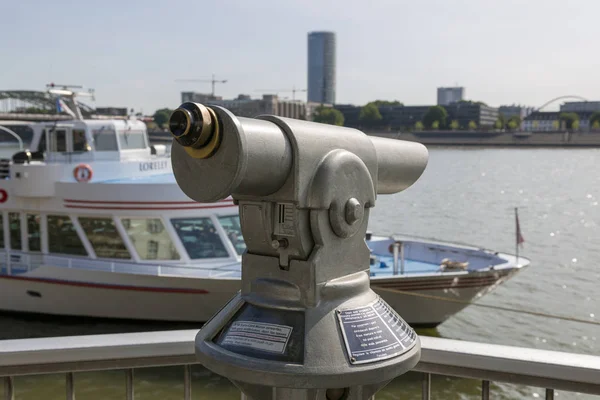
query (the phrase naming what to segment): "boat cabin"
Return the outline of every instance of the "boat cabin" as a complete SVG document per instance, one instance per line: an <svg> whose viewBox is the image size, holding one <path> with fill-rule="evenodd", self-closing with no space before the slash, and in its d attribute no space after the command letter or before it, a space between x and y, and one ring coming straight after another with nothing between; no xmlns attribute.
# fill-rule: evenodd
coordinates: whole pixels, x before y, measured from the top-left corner
<svg viewBox="0 0 600 400"><path fill-rule="evenodd" d="M237 208L230 199L214 204L199 204L187 197L178 186L172 173L170 158L165 146L150 146L145 124L136 120L74 120L35 124L30 150L15 154L8 173L0 183L0 246L7 261L3 267L13 273L32 270L41 265L82 268L140 271L146 269L148 273L158 273L157 268L198 265L212 268L224 264L238 264L245 247L241 233Z"/></svg>
<svg viewBox="0 0 600 400"><path fill-rule="evenodd" d="M147 136L146 127L143 122L136 120L77 120L64 122L36 124L30 151L46 154L45 160L49 162L73 161L114 160L149 156L151 151Z"/></svg>

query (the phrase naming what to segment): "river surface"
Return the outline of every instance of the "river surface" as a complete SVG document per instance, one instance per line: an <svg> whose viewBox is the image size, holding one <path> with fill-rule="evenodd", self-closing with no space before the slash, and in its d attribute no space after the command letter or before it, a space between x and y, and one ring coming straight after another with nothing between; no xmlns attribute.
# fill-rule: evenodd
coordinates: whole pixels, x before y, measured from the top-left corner
<svg viewBox="0 0 600 400"><path fill-rule="evenodd" d="M514 207L519 207L520 222L525 241L521 254L532 260L533 265L482 299L481 303L600 321L600 298L597 294L600 280L600 245L600 149L494 149L447 147L430 147L430 161L426 171L417 184L400 194L379 197L371 217L370 230L381 234L402 233L474 244L501 251L515 252ZM600 326L569 322L470 306L434 330L419 331L424 335L589 354L600 355ZM196 328L194 324L153 324L2 314L0 318L0 338L12 338ZM135 385L137 399L180 399L183 391L182 368L137 369ZM77 398L82 399L124 398L124 374L118 371L105 373L83 373L75 375ZM41 377L22 377L15 380L17 399L64 399L64 376L49 375ZM240 399L239 391L225 380L198 366L193 368L193 399ZM434 399L480 399L479 382L435 376L433 380ZM408 374L392 383L378 395L377 399L420 399L420 376ZM543 389L520 386L492 384L493 399L544 398ZM584 399L597 397L559 392L558 399Z"/></svg>

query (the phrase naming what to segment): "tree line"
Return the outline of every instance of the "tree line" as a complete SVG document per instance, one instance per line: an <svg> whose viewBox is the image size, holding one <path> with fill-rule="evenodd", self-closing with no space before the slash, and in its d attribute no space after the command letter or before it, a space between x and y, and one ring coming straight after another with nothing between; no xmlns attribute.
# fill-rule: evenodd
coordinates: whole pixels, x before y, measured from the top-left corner
<svg viewBox="0 0 600 400"><path fill-rule="evenodd" d="M413 127L417 131L425 129L430 129L437 130L444 129L457 130L463 128L471 130L477 129L477 123L471 120L467 125L461 127L458 120L450 120L446 109L442 106L437 105L431 106L420 121L416 121ZM373 127L380 126L383 119L380 111L380 107L385 106L402 106L403 104L398 101L388 101L376 100L361 107L358 119L364 127ZM341 126L344 125L345 119L342 112L334 108L321 106L316 109L313 118L315 122L337 125ZM508 128L514 129L520 126L521 121L519 117L512 117L506 120L503 116L496 121L495 128L500 129ZM459 103L486 105L484 102L476 102L468 100L461 100Z"/></svg>
<svg viewBox="0 0 600 400"><path fill-rule="evenodd" d="M413 127L416 131L427 129L438 130L455 130L464 129L473 130L478 128L476 121L469 121L467 126L460 126L459 121L455 120L450 120L446 109L441 106L437 105L430 107L423 117L421 121L416 121ZM379 127L383 119L379 108L382 106L399 106L404 105L397 101L391 102L378 100L369 103L361 107L358 119L364 127ZM344 116L342 112L334 108L321 106L315 110L313 120L317 122L335 125L343 126L345 122ZM500 112L494 124L494 128L500 130L506 129L515 130L521 126L522 120L519 116L513 116L507 117ZM558 129L561 122L565 124L566 129L574 130L578 130L580 125L579 121L581 117L576 113L571 112L559 114L559 121L556 121L556 129ZM590 118L591 129L600 129L600 111L592 114ZM460 102L475 104L486 105L482 102L475 102L464 100Z"/></svg>
<svg viewBox="0 0 600 400"><path fill-rule="evenodd" d="M458 120L449 120L448 112L443 106L432 106L428 110L421 121L416 121L413 128L418 131L425 129L429 129L438 130L442 129L457 130L464 128L471 130L477 129L477 123L471 120L466 127L460 127ZM386 106L402 106L403 104L398 101L389 101L377 100L367 104L361 108L358 119L365 126L377 126L383 119L379 108ZM314 121L333 125L343 126L345 122L344 116L342 112L332 107L325 107L321 106L316 109L313 118ZM522 122L520 116L512 116L508 118L500 113L494 125L494 129L507 129L514 130L519 128ZM559 121L564 123L566 128L572 130L579 130L580 120L579 114L570 112L572 113L561 113L559 116ZM153 116L155 124L160 127L164 127L167 123L173 110L167 108L163 108L156 111ZM600 112L594 112L590 118L590 124L593 129L600 129ZM485 105L485 103L478 102L462 101L466 102Z"/></svg>
<svg viewBox="0 0 600 400"><path fill-rule="evenodd" d="M559 114L559 120L564 123L566 128L573 130L578 130L580 126L580 118L578 114L573 112L568 112ZM596 111L590 117L589 123L591 124L591 128L596 129L600 129L600 112Z"/></svg>

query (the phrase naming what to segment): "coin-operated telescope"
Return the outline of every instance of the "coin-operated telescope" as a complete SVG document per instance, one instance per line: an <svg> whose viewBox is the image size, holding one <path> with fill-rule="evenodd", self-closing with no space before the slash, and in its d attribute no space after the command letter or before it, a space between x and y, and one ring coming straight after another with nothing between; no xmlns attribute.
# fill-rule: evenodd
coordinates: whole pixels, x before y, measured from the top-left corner
<svg viewBox="0 0 600 400"><path fill-rule="evenodd" d="M428 157L427 149L421 144L367 136L359 130L267 115L253 119L237 117L224 108L184 102L171 116L169 126L174 138L171 156L174 173L178 184L189 197L200 202L211 202L231 196L239 206L241 226L247 249L242 258L242 290L200 330L196 338L196 356L209 369L228 378L251 399L330 400L369 399L393 378L413 368L420 358L420 343L416 334L397 313L369 288L369 250L365 242L369 211L375 205L376 195L400 192L413 184L425 169Z"/></svg>

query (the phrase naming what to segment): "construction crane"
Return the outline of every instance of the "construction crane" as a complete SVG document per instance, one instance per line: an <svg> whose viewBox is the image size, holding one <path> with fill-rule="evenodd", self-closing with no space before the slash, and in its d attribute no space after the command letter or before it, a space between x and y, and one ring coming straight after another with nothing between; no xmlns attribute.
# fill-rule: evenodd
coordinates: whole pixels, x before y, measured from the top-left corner
<svg viewBox="0 0 600 400"><path fill-rule="evenodd" d="M298 89L297 90L295 86L291 89L259 89L255 90L256 92L269 93L277 94L280 93L292 93L292 100L295 100L295 96L296 92L307 92L307 90L305 89Z"/></svg>
<svg viewBox="0 0 600 400"><path fill-rule="evenodd" d="M212 74L212 79L179 79L175 81L180 82L210 82L212 86L212 90L211 94L214 98L215 94L215 84L218 83L225 83L228 81L226 80L219 80L215 79L215 74Z"/></svg>

